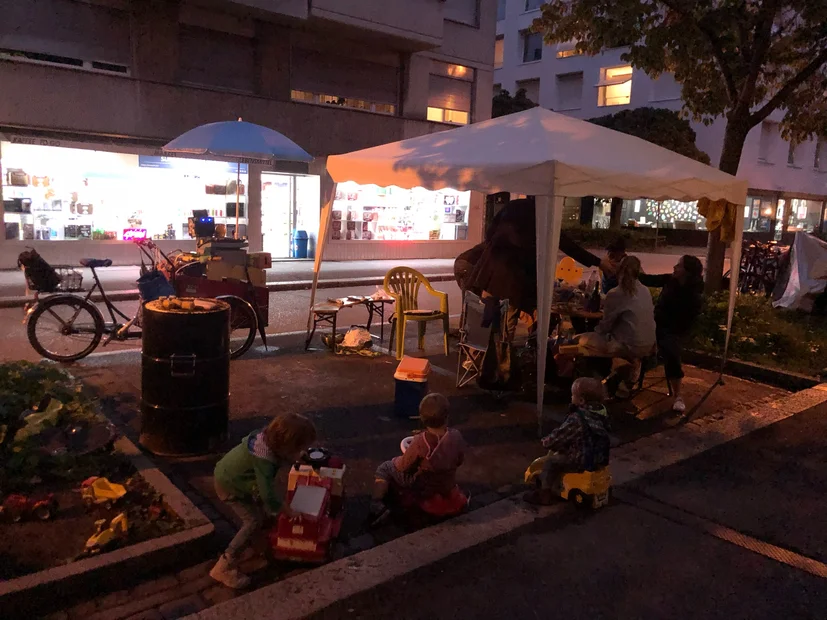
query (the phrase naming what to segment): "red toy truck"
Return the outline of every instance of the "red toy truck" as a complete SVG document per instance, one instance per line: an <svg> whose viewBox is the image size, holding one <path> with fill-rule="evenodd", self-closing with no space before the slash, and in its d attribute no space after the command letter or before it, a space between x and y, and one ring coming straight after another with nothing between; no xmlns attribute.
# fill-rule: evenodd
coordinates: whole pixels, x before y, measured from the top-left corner
<svg viewBox="0 0 827 620"><path fill-rule="evenodd" d="M323 563L329 558L332 543L339 534L344 515L344 476L346 468L340 459L331 456L327 450L320 448L311 448L303 460L295 464L289 475L286 501L301 515L293 519L280 515L276 524L269 533L270 544L276 558L300 562Z"/></svg>

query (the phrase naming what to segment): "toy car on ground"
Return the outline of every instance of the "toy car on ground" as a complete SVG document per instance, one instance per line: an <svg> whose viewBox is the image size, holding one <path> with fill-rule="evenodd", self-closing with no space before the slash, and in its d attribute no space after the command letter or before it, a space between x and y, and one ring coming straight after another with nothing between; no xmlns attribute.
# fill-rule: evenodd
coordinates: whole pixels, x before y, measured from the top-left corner
<svg viewBox="0 0 827 620"><path fill-rule="evenodd" d="M111 546L117 540L126 536L128 529L128 521L125 513L120 513L111 520L108 528L104 528L106 520L102 519L95 522L96 530L94 534L87 540L84 551L84 555L91 555L102 551Z"/></svg>
<svg viewBox="0 0 827 620"><path fill-rule="evenodd" d="M280 514L276 524L269 533L269 540L275 558L300 562L321 563L329 559L332 544L340 532L344 514L344 478L346 467L341 461L322 448L310 448L303 459L295 464L289 475L286 501L300 515L292 519Z"/></svg>
<svg viewBox="0 0 827 620"><path fill-rule="evenodd" d="M58 509L58 505L52 493L44 497L33 499L21 494L13 494L7 496L0 507L0 513L6 518L16 523L26 518L30 518L44 521L52 518L56 513Z"/></svg>
<svg viewBox="0 0 827 620"><path fill-rule="evenodd" d="M608 504L612 479L608 466L593 472L566 473L551 482L550 489L564 500L571 501L578 507L589 507L596 509ZM536 459L530 464L525 473L525 483L534 486L540 486L540 475L550 454Z"/></svg>
<svg viewBox="0 0 827 620"><path fill-rule="evenodd" d="M126 488L120 484L110 482L107 478L95 477L90 477L81 484L81 491L83 500L87 507L90 507L97 504L103 504L106 508L110 508L116 502L126 494Z"/></svg>

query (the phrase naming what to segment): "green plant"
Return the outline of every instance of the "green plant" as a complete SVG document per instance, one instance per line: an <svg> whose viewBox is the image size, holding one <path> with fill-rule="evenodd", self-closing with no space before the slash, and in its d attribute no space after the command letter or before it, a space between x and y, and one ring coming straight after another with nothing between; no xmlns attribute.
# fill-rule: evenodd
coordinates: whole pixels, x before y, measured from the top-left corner
<svg viewBox="0 0 827 620"><path fill-rule="evenodd" d="M578 225L564 227L566 234L574 241L584 247L595 249L602 249L619 237L625 239L627 251L652 251L655 247L655 231L650 229L644 230L635 230L631 229L615 230L587 227ZM658 241L658 248L666 245L665 241L662 236Z"/></svg>

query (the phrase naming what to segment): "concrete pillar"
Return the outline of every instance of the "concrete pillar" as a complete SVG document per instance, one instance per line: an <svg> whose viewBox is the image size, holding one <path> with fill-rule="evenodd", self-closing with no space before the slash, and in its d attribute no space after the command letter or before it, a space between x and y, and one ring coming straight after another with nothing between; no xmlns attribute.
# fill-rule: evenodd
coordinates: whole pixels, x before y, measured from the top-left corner
<svg viewBox="0 0 827 620"><path fill-rule="evenodd" d="M0 223L2 223L2 230L0 230L0 249L2 249L2 245L6 242L6 238L4 218L3 188L5 183L3 180L5 173L3 166L2 153L2 146L0 143Z"/></svg>
<svg viewBox="0 0 827 620"><path fill-rule="evenodd" d="M248 186L247 190L248 208L248 226L247 230L248 244L248 250L252 252L263 251L262 218L261 181L262 165L248 165Z"/></svg>
<svg viewBox="0 0 827 620"><path fill-rule="evenodd" d="M179 0L144 0L132 3L131 24L132 63L131 71L133 77L143 80L171 83L177 82L179 62Z"/></svg>
<svg viewBox="0 0 827 620"><path fill-rule="evenodd" d="M404 64L405 70L404 74L402 100L403 104L403 111L402 115L406 118L423 120L427 119L427 108L429 92L429 83L431 67L431 59L418 54L412 54Z"/></svg>
<svg viewBox="0 0 827 620"><path fill-rule="evenodd" d="M287 101L291 100L290 89L290 31L273 24L262 22L256 22L256 64L257 90L258 94L265 97L282 101Z"/></svg>
<svg viewBox="0 0 827 620"><path fill-rule="evenodd" d="M493 88L493 71L476 69L476 80L474 86L474 103L472 111L472 122L478 122L491 119L492 110Z"/></svg>

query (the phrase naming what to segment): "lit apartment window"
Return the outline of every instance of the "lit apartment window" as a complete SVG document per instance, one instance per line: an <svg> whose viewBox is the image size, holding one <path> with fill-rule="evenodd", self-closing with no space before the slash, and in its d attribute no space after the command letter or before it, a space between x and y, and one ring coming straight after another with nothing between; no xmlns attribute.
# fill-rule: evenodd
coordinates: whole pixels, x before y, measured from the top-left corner
<svg viewBox="0 0 827 620"><path fill-rule="evenodd" d="M544 0L526 0L525 5L525 12L536 10L540 8L544 4Z"/></svg>
<svg viewBox="0 0 827 620"><path fill-rule="evenodd" d="M291 91L291 98L293 101L317 104L343 107L381 114L391 115L395 115L396 111L396 105L371 101L334 95L314 93L295 89Z"/></svg>
<svg viewBox="0 0 827 620"><path fill-rule="evenodd" d="M582 54L573 47L571 48L563 49L559 49L556 54L557 58L562 59L577 56Z"/></svg>
<svg viewBox="0 0 827 620"><path fill-rule="evenodd" d="M504 53L504 37L501 35L496 38L495 42L494 63L494 68L498 68L502 67L503 63Z"/></svg>
<svg viewBox="0 0 827 620"><path fill-rule="evenodd" d="M456 124L466 124L470 123L471 104L475 71L469 67L436 61L431 61L431 74L429 78L429 95L427 111L427 119L431 121Z"/></svg>
<svg viewBox="0 0 827 620"><path fill-rule="evenodd" d="M598 85L598 106L609 106L626 105L630 103L632 83L632 68L629 64L624 66L605 68L601 69L601 79Z"/></svg>
<svg viewBox="0 0 827 620"><path fill-rule="evenodd" d="M522 50L522 62L524 63L538 61L542 59L543 43L542 33L533 33L526 31L521 34L523 43Z"/></svg>
<svg viewBox="0 0 827 620"><path fill-rule="evenodd" d="M427 119L430 121L463 125L468 124L470 119L469 112L432 107L427 107Z"/></svg>

